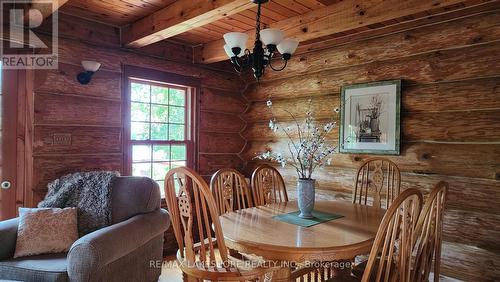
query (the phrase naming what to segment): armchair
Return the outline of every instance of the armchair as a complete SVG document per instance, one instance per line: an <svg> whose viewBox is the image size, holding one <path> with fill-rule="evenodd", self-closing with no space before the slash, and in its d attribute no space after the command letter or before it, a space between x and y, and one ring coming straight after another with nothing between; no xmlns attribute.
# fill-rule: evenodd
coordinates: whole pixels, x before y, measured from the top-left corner
<svg viewBox="0 0 500 282"><path fill-rule="evenodd" d="M28 281L157 281L161 271L157 263L162 261L163 249L163 234L168 229L170 222L169 214L160 207L160 193L158 185L152 179L139 177L119 177L114 180L112 190L112 225L98 230L79 238L71 247L68 253L40 255L14 259L18 220L17 218L0 222L0 279Z"/></svg>

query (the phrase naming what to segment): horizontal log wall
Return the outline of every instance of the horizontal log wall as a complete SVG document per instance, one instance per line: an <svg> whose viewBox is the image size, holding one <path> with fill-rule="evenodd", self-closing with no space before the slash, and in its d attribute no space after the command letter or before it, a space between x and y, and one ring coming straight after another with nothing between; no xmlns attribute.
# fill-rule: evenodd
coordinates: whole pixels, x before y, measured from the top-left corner
<svg viewBox="0 0 500 282"><path fill-rule="evenodd" d="M122 171L123 164L122 133L122 68L124 64L163 71L198 78L201 82L200 96L199 155L198 165L200 170L207 178L219 168L228 166L243 168L243 160L237 156L246 143L239 132L244 128L244 122L239 116L246 106L241 97L241 82L238 77L224 71L218 71L183 62L185 53L181 52L178 60L167 60L155 57L158 53L148 56L119 48L119 38L113 38L112 28L88 21L63 17L61 24L59 47L59 68L55 70L39 70L35 71L33 166L33 198L29 202L35 205L44 197L48 182L68 173L89 170L111 170ZM95 60L103 64L87 86L77 83L76 75L83 70L81 66L81 60ZM171 250L176 248L172 234L169 233L166 243ZM72 34L65 34L75 29L84 37L77 38ZM69 143L57 142L58 138L69 138ZM39 36L46 36L41 31Z"/></svg>
<svg viewBox="0 0 500 282"><path fill-rule="evenodd" d="M247 147L241 155L248 162L246 170L249 174L258 163L254 155L268 149L287 152L284 134L270 132L268 125L270 114L264 102L272 96L274 113L283 126L293 125L285 109L303 119L307 102L311 98L315 115L321 120L332 118L339 120L339 114L334 111L340 107L339 93L341 85L396 79L402 79L402 141L401 156L389 156L402 169L403 188L415 187L427 194L439 180L449 181L450 189L445 217L442 272L446 276L471 281L492 281L500 278L500 167L500 11L496 10L351 43L299 55L291 60L284 72L268 72L260 84L250 84L244 96L250 101L250 108L241 116L248 124L242 133L247 141ZM356 169L370 155L336 154L333 158L333 165L317 171L315 177L318 181L318 198L350 200ZM296 176L292 168L280 169L287 181L287 187L293 199ZM338 143L338 131L327 136L334 143Z"/></svg>

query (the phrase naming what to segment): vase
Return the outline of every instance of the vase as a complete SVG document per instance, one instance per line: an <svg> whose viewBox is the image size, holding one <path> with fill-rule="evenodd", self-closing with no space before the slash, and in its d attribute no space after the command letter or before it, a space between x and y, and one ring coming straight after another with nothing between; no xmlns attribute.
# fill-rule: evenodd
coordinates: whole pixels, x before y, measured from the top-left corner
<svg viewBox="0 0 500 282"><path fill-rule="evenodd" d="M299 217L304 218L314 218L312 212L314 208L315 198L315 179L299 179L297 182L297 191L298 205L300 212Z"/></svg>

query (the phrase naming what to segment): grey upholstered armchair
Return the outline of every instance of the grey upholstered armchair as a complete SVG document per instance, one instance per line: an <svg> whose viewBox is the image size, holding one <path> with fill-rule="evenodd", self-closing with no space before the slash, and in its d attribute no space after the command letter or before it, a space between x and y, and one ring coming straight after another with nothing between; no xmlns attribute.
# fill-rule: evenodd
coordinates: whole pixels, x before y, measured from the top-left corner
<svg viewBox="0 0 500 282"><path fill-rule="evenodd" d="M170 221L167 211L160 209L160 193L157 183L148 178L136 177L119 177L113 182L112 193L112 225L93 232L82 237L74 243L68 253L60 254L42 255L13 259L17 234L18 218L0 222L0 279L24 281L157 281L160 275L163 250L163 234L168 228Z"/></svg>

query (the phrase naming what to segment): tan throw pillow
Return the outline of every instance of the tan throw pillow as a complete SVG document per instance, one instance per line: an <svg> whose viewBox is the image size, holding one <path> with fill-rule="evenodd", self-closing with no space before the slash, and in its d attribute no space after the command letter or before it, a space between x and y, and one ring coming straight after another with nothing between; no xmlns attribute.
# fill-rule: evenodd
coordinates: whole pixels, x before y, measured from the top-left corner
<svg viewBox="0 0 500 282"><path fill-rule="evenodd" d="M19 208L19 214L20 216L14 258L41 254L67 252L73 243L78 239L77 218L77 208L35 208L31 209L27 208Z"/></svg>

